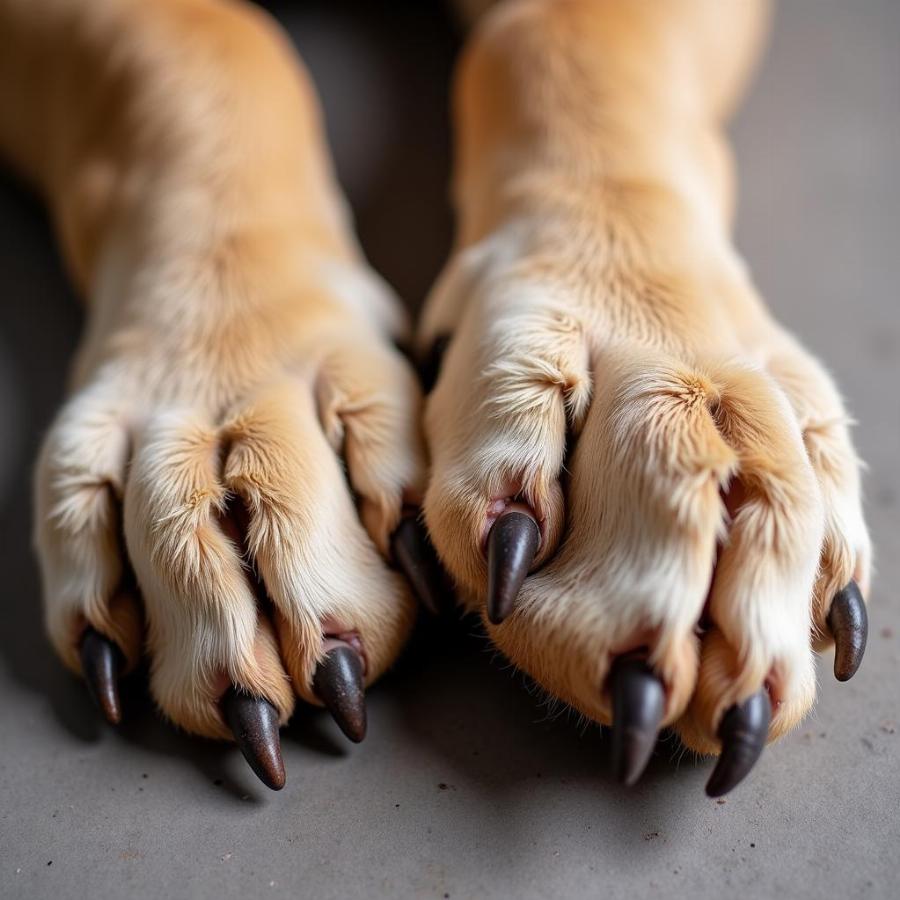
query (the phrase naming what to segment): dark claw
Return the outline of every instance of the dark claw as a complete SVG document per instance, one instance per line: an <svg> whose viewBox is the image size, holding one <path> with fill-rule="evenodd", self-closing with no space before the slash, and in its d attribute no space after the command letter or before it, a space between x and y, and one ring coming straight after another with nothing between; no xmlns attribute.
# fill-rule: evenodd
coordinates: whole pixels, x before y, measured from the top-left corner
<svg viewBox="0 0 900 900"><path fill-rule="evenodd" d="M530 515L517 510L502 514L492 526L487 540L488 580L487 613L491 624L500 624L512 611L523 582L529 571L540 544L540 531L537 521Z"/></svg>
<svg viewBox="0 0 900 900"><path fill-rule="evenodd" d="M356 651L348 645L340 645L330 650L319 664L313 679L313 690L329 711L342 731L352 741L358 743L366 736L366 711L363 681L363 663Z"/></svg>
<svg viewBox="0 0 900 900"><path fill-rule="evenodd" d="M274 790L281 790L284 786L286 779L280 744L279 729L279 714L275 707L265 699L252 696L232 687L222 698L222 708L225 720L232 732L237 744L251 768L265 785Z"/></svg>
<svg viewBox="0 0 900 900"><path fill-rule="evenodd" d="M441 589L444 583L443 571L433 546L423 524L415 514L409 514L404 517L393 533L391 540L391 550L395 561L410 583L419 601L433 614L438 614L441 606Z"/></svg>
<svg viewBox="0 0 900 900"><path fill-rule="evenodd" d="M760 690L741 704L733 706L725 713L718 730L718 736L721 742L721 754L715 768L706 785L706 794L711 797L719 797L729 792L746 777L761 755L767 739L771 715L771 704L766 690Z"/></svg>
<svg viewBox="0 0 900 900"><path fill-rule="evenodd" d="M827 617L827 623L835 642L834 675L840 681L847 681L855 674L861 663L867 643L868 625L867 610L859 588L855 581L851 580L846 587L836 594Z"/></svg>
<svg viewBox="0 0 900 900"><path fill-rule="evenodd" d="M123 659L121 651L115 643L89 626L83 636L80 650L82 670L90 695L109 724L118 725L121 721L121 710L118 687L118 678Z"/></svg>
<svg viewBox="0 0 900 900"><path fill-rule="evenodd" d="M653 751L665 707L665 687L643 658L625 657L615 662L611 675L611 688L613 711L612 738L612 759L614 775L621 783L630 786L636 783L646 766Z"/></svg>
<svg viewBox="0 0 900 900"><path fill-rule="evenodd" d="M429 393L437 382L443 358L450 341L450 335L442 335L435 338L426 356L421 363L419 370L420 380L425 393Z"/></svg>

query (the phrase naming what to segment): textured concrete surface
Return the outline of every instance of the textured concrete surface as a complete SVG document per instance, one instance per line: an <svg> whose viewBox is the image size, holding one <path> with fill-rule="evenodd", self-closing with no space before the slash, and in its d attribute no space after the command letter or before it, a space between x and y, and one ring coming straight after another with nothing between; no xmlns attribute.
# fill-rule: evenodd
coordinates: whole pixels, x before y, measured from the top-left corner
<svg viewBox="0 0 900 900"><path fill-rule="evenodd" d="M303 713L283 737L289 784L279 795L258 784L234 749L177 735L158 719L137 680L126 691L127 722L117 733L100 725L80 685L55 662L42 635L36 570L29 548L29 472L38 437L62 396L64 371L81 325L39 209L11 183L0 184L0 422L0 559L6 576L0 642L0 895L11 898L230 897L568 897L721 896L726 889L746 897L894 897L900 869L900 618L896 586L900 580L900 305L897 292L900 221L900 5L893 0L789 0L782 5L768 62L735 129L744 190L737 238L776 311L832 366L856 417L878 563L869 652L858 677L844 686L831 680L829 658L820 661L821 696L814 715L795 735L767 751L754 775L722 805L701 792L709 769L664 741L639 788L627 792L610 781L605 735L549 709L489 652L471 624L423 629L398 670L371 693L369 738L351 748L322 714ZM447 241L445 77L454 47L435 11L389 4L390 18L354 25L343 3L291 12L290 25L321 82L338 158L374 262L415 302L427 286Z"/></svg>

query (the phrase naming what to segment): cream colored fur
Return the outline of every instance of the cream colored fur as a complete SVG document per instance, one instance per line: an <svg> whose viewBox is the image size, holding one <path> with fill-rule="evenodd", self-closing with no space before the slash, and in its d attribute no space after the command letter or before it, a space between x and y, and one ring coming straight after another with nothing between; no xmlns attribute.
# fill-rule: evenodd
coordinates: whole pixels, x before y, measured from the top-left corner
<svg viewBox="0 0 900 900"><path fill-rule="evenodd" d="M145 649L152 665L152 690L163 711L186 730L225 737L217 699L230 682L269 698L287 720L296 694L313 703L310 678L327 634L358 633L370 683L394 660L410 629L414 607L407 585L383 558L403 504L422 496L425 461L419 427L421 397L414 374L392 345L408 329L399 302L368 267L355 241L330 167L312 87L286 40L264 14L249 5L188 0L147 3L130 0L52 0L42 5L3 0L0 123L4 151L31 177L47 199L74 275L89 301L90 323L75 366L73 394L47 435L36 473L36 541L43 575L48 632L64 661L78 670L77 642L88 623L117 641L133 666ZM247 561L216 521L231 494L242 498L251 512ZM274 607L272 621L258 612L247 565L262 576ZM119 590L126 548L140 587L145 624L135 598ZM361 504L361 518L348 491L341 459ZM126 547L119 546L121 507Z"/></svg>
<svg viewBox="0 0 900 900"><path fill-rule="evenodd" d="M460 62L455 85L457 246L426 307L419 337L422 350L441 334L454 336L424 416L432 469L425 504L428 526L470 609L484 611L486 575L483 544L488 522L506 502L528 502L537 513L543 531L537 571L525 582L517 612L500 626L486 625L494 644L546 689L597 721L611 721L605 679L614 655L644 646L668 686L667 718L694 749L715 753L718 722L725 709L767 684L775 702L772 738L798 724L816 694L811 642L822 644L829 600L853 575L866 591L871 553L860 507L858 464L847 430L847 417L826 373L769 317L729 239L734 189L721 121L739 93L763 30L766 7L755 0L679 0L663 3L611 0L516 0L498 5L477 27ZM707 603L712 628L700 638L695 629Z"/></svg>
<svg viewBox="0 0 900 900"><path fill-rule="evenodd" d="M313 90L296 56L263 12L229 0L0 0L0 149L45 195L74 278L89 301L89 326L75 366L72 395L47 436L36 473L37 538L49 634L62 658L77 671L79 636L88 623L117 641L133 666L144 651L152 662L152 689L163 711L188 731L226 737L216 701L230 681L270 698L286 720L297 695L314 703L309 681L327 633L359 633L371 682L392 662L410 629L413 606L408 588L384 560L403 504L424 498L428 526L468 608L482 611L485 591L483 544L492 512L509 502L528 501L541 519L540 569L527 580L516 615L488 631L498 647L549 691L598 721L610 721L604 681L612 655L645 645L668 686L667 718L692 748L713 752L720 713L767 682L777 702L773 737L800 721L815 697L811 644L825 646L823 619L832 594L853 575L866 592L871 553L861 511L858 467L841 402L826 373L768 315L731 243L732 175L721 123L740 91L763 31L765 7L755 0L506 0L476 23L459 67L455 90L457 243L426 307L417 340L422 352L441 334L454 336L425 413L413 374L390 343L407 329L401 308L357 248L327 156ZM216 518L233 494L250 510L249 560L243 560ZM248 564L261 575L274 606L271 619L258 611ZM141 598L121 589L126 550L137 576ZM714 626L701 640L694 629L707 601ZM427 480L419 421L423 420L432 462ZM356 511L340 460L361 503Z"/></svg>

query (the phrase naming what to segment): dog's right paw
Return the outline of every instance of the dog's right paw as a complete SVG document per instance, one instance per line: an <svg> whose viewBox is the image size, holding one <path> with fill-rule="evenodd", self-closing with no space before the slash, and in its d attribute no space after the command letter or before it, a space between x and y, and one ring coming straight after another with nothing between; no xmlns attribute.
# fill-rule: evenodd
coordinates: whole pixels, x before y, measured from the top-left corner
<svg viewBox="0 0 900 900"><path fill-rule="evenodd" d="M454 328L424 419L432 461L424 511L437 548L470 610L481 614L494 645L549 692L598 722L613 725L615 768L626 783L641 775L661 725L672 724L689 748L722 756L708 789L722 794L745 776L766 742L788 732L806 715L815 697L813 647L837 643L835 673L842 681L854 674L865 643L870 547L861 507L859 472L840 398L819 365L767 317L741 269L723 265L727 279L638 271L611 262L606 270L593 267L608 252L607 233L585 234L586 214L560 225L535 215L523 240L512 226L463 252L449 267L426 313L424 344ZM576 256L559 234L578 234ZM669 235L654 242L661 254Z"/></svg>
<svg viewBox="0 0 900 900"><path fill-rule="evenodd" d="M295 697L328 707L348 737L360 741L365 731L364 690L393 662L410 631L416 606L400 568L422 575L421 535L414 511L421 497L424 463L419 432L420 391L414 373L383 332L351 314L325 282L290 286L286 303L195 297L191 314L206 328L192 335L171 326L172 307L148 305L130 326L104 340L84 384L59 414L44 443L36 475L36 540L43 579L47 627L53 644L68 667L85 675L107 720L120 719L117 677L133 668L147 650L153 696L167 717L189 732L220 738L235 737L264 781L276 788L283 782L277 731L294 709ZM259 297L276 281L270 270ZM219 311L202 318L214 299Z"/></svg>

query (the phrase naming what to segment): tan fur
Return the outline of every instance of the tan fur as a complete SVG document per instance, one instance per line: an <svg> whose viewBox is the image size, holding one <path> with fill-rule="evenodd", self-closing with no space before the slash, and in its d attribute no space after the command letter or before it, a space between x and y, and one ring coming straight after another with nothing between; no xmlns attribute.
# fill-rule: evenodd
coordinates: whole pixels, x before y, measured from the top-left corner
<svg viewBox="0 0 900 900"><path fill-rule="evenodd" d="M535 573L525 583L517 612L501 626L486 625L497 647L549 691L598 721L610 721L605 677L613 655L645 645L668 686L667 718L692 748L715 753L717 724L725 708L768 684L776 705L772 738L794 727L812 705L815 689L810 637L821 645L827 602L854 575L866 590L870 551L860 507L858 469L840 402L825 373L769 318L729 240L734 183L721 122L739 94L763 31L766 5L755 0L675 0L507 0L478 23L458 69L455 93L457 246L426 307L419 337L422 350L443 333L454 336L424 418L433 467L424 508L435 541L472 610L483 610L486 575L482 542L489 510L504 500L527 500L540 517L543 539ZM713 625L701 640L694 631L707 599ZM741 499L731 519L722 494Z"/></svg>
<svg viewBox="0 0 900 900"><path fill-rule="evenodd" d="M0 7L0 147L41 189L54 216L66 258L90 305L90 323L74 370L74 394L48 433L37 471L37 544L42 567L48 630L63 659L77 671L79 635L88 623L117 640L132 666L142 653L143 629L137 599L122 594L119 508L122 504L126 546L140 585L154 693L164 713L189 731L226 737L216 702L229 681L270 699L287 719L296 693L314 703L309 682L326 632L359 632L370 682L393 661L411 627L413 605L407 586L383 559L403 503L422 495L424 468L418 421L420 397L414 374L391 346L408 329L400 305L361 257L331 171L312 86L288 43L266 15L250 5L202 0L47 0L4 0ZM241 496L252 513L246 562L216 520L231 494ZM273 626L259 614L246 567L249 563L262 575L275 609ZM337 456L342 453L364 513L360 523Z"/></svg>
<svg viewBox="0 0 900 900"><path fill-rule="evenodd" d="M229 680L269 697L287 719L297 694L313 702L308 683L326 630L358 630L364 644L370 682L390 664L411 626L409 592L384 562L402 503L424 499L428 525L469 609L484 608L486 515L493 505L525 499L541 520L540 570L527 579L516 615L488 631L498 648L551 692L600 722L610 720L604 683L612 655L643 645L668 685L667 717L691 747L712 753L722 711L767 683L777 703L772 737L793 728L814 701L811 642L823 647L827 602L852 575L867 590L871 551L861 511L858 466L840 399L825 372L769 317L729 239L735 188L721 122L741 92L764 30L766 6L755 0L505 0L477 21L460 64L455 89L457 243L424 313L417 340L423 353L440 334L454 336L423 419L432 457L426 492L416 380L389 344L407 328L399 305L361 257L330 169L312 86L283 37L262 12L227 0L0 0L0 150L36 183L51 209L71 271L91 304L90 324L75 367L74 393L47 436L36 475L37 534L49 633L66 663L78 669L77 639L87 623L116 639L134 665L145 634L139 599L117 589L123 572L119 517L142 594L153 690L164 712L190 731L225 736L216 701ZM249 554L273 601L273 621L261 617L242 560L216 518L233 493L250 509ZM714 626L700 639L694 629L707 600ZM341 453L361 504L355 511L337 458Z"/></svg>

